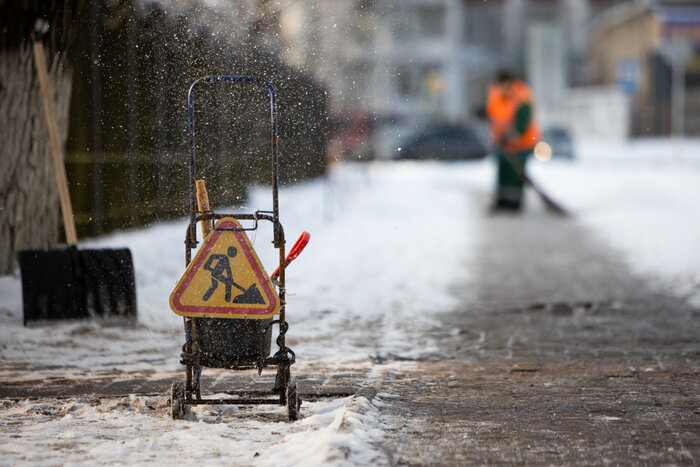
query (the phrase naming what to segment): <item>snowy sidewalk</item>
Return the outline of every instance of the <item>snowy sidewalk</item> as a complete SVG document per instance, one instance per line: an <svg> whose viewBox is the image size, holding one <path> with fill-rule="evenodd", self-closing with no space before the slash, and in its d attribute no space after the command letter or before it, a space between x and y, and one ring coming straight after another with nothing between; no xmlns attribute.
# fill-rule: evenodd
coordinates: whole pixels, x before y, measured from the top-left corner
<svg viewBox="0 0 700 467"><path fill-rule="evenodd" d="M380 389L382 421L393 428L383 446L392 465L463 465L508 464L542 465L621 464L696 464L700 458L700 323L698 310L632 275L619 256L572 219L553 218L532 202L523 215L484 217L476 272L462 311L445 315L445 325L457 331L439 341L446 354L444 361L411 363L389 370Z"/></svg>
<svg viewBox="0 0 700 467"><path fill-rule="evenodd" d="M533 176L574 212L574 219L564 221L547 215L533 199L522 217L488 217L485 213L494 173L491 163L381 163L334 166L327 178L284 188L280 195L282 221L289 239L310 230L311 244L289 270L287 280L290 329L286 339L299 358L292 371L301 381L301 393L327 392L331 397L308 399L302 406L303 421L287 423L283 407L197 407L184 421L173 422L168 415L167 388L171 379L184 377L178 358L183 340L182 319L169 310L167 298L183 271L182 245L186 222L168 222L83 243L87 247L129 247L134 254L139 312L138 328L106 327L96 323L65 323L33 328L22 327L19 275L0 277L0 453L7 463L132 464L342 465L518 463L698 463L698 315L691 305L700 290L696 239L700 237L700 223L688 222L688 215L700 202L700 159L668 159L665 144L641 146L633 165L627 147L618 158L607 148L596 147L577 162L533 165ZM206 392L268 384L272 377L208 370L203 373ZM268 233L261 230L250 238L267 270L276 262ZM269 208L269 189L253 190L250 206ZM362 386L379 390L371 402L372 391L344 397ZM634 273L660 275L653 280L633 278ZM673 285L673 295L656 286ZM688 301L673 297L686 292Z"/></svg>
<svg viewBox="0 0 700 467"><path fill-rule="evenodd" d="M184 337L181 318L169 311L168 297L183 271L182 245L186 222L170 222L90 241L89 246L127 246L134 255L140 324L135 328L105 327L98 323L53 323L48 326L23 328L19 275L0 277L0 455L9 463L43 465L50 461L98 464L116 462L135 465L156 460L160 464L311 465L345 464L372 465L385 463L383 454L373 445L384 437L376 406L369 403L373 391L357 391L381 378L372 362L394 357L417 358L438 351L424 331L439 325L431 311L453 309L460 301L448 291L454 277L440 275L443 268L458 276L464 273L464 239L469 227L464 185L483 178L486 165L445 167L439 164L379 164L371 166L335 166L328 177L284 189L280 196L282 222L289 238L296 238L303 229L312 232L311 243L287 274L289 332L286 339L298 359L291 372L300 379L303 421L289 424L284 407L269 406L195 407L184 421L172 421L168 412L168 387L173 378L185 378L178 360ZM271 386L272 375L204 369L203 394ZM270 244L272 234L261 229L250 236L265 267L270 271L276 259ZM254 190L248 205L265 209L270 205L269 189ZM413 253L424 250L442 235L441 244L427 255ZM215 199L216 187L209 187L209 196Z"/></svg>

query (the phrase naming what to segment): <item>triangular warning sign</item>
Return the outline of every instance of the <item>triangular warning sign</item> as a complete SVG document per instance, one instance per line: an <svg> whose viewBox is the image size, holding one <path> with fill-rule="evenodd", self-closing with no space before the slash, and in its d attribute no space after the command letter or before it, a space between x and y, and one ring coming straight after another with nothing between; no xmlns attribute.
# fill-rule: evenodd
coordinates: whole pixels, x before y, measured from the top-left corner
<svg viewBox="0 0 700 467"><path fill-rule="evenodd" d="M231 318L256 318L261 319L273 317L280 308L280 300L267 274L261 264L239 222L233 218L227 217L217 222L213 232L207 237L170 296L170 306L176 314L184 316Z"/></svg>

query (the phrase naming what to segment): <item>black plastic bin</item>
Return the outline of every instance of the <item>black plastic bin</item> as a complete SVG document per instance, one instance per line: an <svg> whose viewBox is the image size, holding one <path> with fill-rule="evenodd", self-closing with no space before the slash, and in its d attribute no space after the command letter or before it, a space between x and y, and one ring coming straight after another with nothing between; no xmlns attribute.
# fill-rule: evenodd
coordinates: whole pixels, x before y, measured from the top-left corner
<svg viewBox="0 0 700 467"><path fill-rule="evenodd" d="M256 364L262 359L266 358L270 355L272 331L271 319L232 319L210 318L194 318L193 323L193 342L200 350L200 363L206 367L223 368L231 368Z"/></svg>

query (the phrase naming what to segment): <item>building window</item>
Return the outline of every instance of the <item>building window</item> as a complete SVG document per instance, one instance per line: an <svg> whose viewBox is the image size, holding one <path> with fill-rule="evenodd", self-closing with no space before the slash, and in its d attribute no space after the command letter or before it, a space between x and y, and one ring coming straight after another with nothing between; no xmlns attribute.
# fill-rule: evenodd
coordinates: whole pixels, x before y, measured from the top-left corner
<svg viewBox="0 0 700 467"><path fill-rule="evenodd" d="M464 43L470 45L477 45L495 49L500 48L501 42L501 31L500 16L498 11L488 5L471 5L463 9L464 18L463 25L464 25L463 36Z"/></svg>
<svg viewBox="0 0 700 467"><path fill-rule="evenodd" d="M395 26L395 32L397 37L401 40L425 40L442 38L446 32L446 10L444 5L412 5L398 10Z"/></svg>
<svg viewBox="0 0 700 467"><path fill-rule="evenodd" d="M436 89L436 84L442 76L441 67L438 63L420 65L412 64L399 66L397 70L396 83L396 88L400 96L404 98L411 99L421 98L430 93L441 92L441 89Z"/></svg>
<svg viewBox="0 0 700 467"><path fill-rule="evenodd" d="M401 97L410 97L412 88L411 72L411 68L407 66L401 66L397 68L396 81L396 87L398 92Z"/></svg>
<svg viewBox="0 0 700 467"><path fill-rule="evenodd" d="M433 6L421 6L417 8L418 22L420 25L420 36L428 38L439 38L445 35L445 7L442 5L435 5Z"/></svg>
<svg viewBox="0 0 700 467"><path fill-rule="evenodd" d="M371 42L374 30L375 24L373 16L373 6L371 2L367 0L357 0L353 6L352 13L355 20L351 22L350 29L350 35L351 39L354 43L362 46L366 46Z"/></svg>

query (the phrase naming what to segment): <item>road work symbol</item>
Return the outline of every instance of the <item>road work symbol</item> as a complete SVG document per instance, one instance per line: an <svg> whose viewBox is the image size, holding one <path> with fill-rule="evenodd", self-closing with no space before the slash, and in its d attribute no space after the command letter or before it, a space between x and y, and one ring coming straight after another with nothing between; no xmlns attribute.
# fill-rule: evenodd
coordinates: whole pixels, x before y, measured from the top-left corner
<svg viewBox="0 0 700 467"><path fill-rule="evenodd" d="M223 283L225 287L225 302L231 302L231 298L232 286L238 289L244 293L238 296L234 299L234 303L265 304L264 300L259 291L255 283L247 289L236 283L233 278L232 275L229 257L234 258L237 253L237 249L232 246L227 249L227 255L213 254L208 257L204 265L204 270L211 272L211 286L207 291L202 298L205 302L209 300L218 287L219 282Z"/></svg>
<svg viewBox="0 0 700 467"><path fill-rule="evenodd" d="M187 316L229 317L234 318L268 318L275 315L280 305L279 299L271 283L240 224L234 218L224 218L218 222L213 233L208 237L178 283L170 297L171 307L176 314Z"/></svg>

